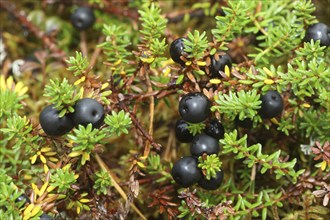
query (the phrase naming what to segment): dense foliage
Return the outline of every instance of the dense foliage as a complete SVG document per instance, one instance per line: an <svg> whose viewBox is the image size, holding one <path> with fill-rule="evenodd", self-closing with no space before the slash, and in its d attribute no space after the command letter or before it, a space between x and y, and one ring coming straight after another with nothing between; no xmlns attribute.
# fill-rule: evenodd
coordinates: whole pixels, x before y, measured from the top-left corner
<svg viewBox="0 0 330 220"><path fill-rule="evenodd" d="M76 1L56 0L13 0L0 2L0 15L2 30L0 41L0 219L158 219L327 219L330 214L330 64L329 29L324 29L328 24L320 25L327 33L322 40L312 39L313 33L306 33L313 24L329 21L329 7L321 1L301 0L284 0L278 1L256 0L244 1L236 0L216 1L212 0L152 1L147 0L119 1L95 0ZM53 105L53 122L38 116L48 105ZM68 130L56 130L50 135L45 129L61 129L61 120L65 117L72 125ZM190 97L197 93L203 99L180 105L181 97ZM213 145L214 150L203 152L201 148L204 139ZM171 43L182 37L174 52L170 53ZM76 106L82 100L89 100L87 106ZM194 174L194 179L184 170L188 167ZM276 103L266 104L275 100L269 91L276 94ZM181 117L186 121L181 120L181 131L176 128ZM101 119L93 119L101 111ZM271 109L273 105L278 105L272 114ZM84 117L87 108L91 113Z"/></svg>

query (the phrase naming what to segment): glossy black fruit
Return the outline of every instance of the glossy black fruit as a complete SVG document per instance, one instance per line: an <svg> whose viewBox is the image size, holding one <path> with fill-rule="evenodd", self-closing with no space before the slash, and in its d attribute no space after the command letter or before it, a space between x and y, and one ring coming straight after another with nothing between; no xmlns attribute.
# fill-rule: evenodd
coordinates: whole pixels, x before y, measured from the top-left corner
<svg viewBox="0 0 330 220"><path fill-rule="evenodd" d="M177 140L179 140L181 142L186 143L191 142L194 137L192 133L191 134L188 128L188 123L181 119L177 121L175 127L175 132Z"/></svg>
<svg viewBox="0 0 330 220"><path fill-rule="evenodd" d="M269 91L267 91L267 93L265 95L261 96L261 102L262 100L261 108L259 111L260 116L263 118L272 118L278 115L282 112L284 106L282 97L281 96L277 91L271 90Z"/></svg>
<svg viewBox="0 0 330 220"><path fill-rule="evenodd" d="M31 203L31 202L28 196L24 194L20 195L15 201L16 203L20 203L20 202L24 201L22 205L23 206L27 203Z"/></svg>
<svg viewBox="0 0 330 220"><path fill-rule="evenodd" d="M88 7L79 7L71 16L71 21L74 27L79 30L83 30L87 29L93 25L95 21L95 17L92 9Z"/></svg>
<svg viewBox="0 0 330 220"><path fill-rule="evenodd" d="M210 115L211 111L210 112L211 103L207 97L202 93L189 93L185 95L184 95L180 101L179 104L179 112L183 120L184 120L191 123L199 123L204 121Z"/></svg>
<svg viewBox="0 0 330 220"><path fill-rule="evenodd" d="M175 182L184 187L188 187L193 185L199 181L202 177L202 173L200 169L197 166L197 160L194 158L189 156L185 156L175 162L171 172L171 174Z"/></svg>
<svg viewBox="0 0 330 220"><path fill-rule="evenodd" d="M172 42L170 46L170 55L173 61L182 65L183 67L185 64L185 62L179 58L181 57L179 56L183 56L185 52L184 51L184 41L182 41L186 38L178 38Z"/></svg>
<svg viewBox="0 0 330 220"><path fill-rule="evenodd" d="M54 105L50 105L45 108L42 111L39 116L39 118L40 124L45 133L50 136L60 136L65 134L69 132L74 126L74 125L71 119L68 115L64 115L64 116L60 118L58 110L57 110L52 106Z"/></svg>
<svg viewBox="0 0 330 220"><path fill-rule="evenodd" d="M47 214L43 213L39 218L41 220L53 220L53 218Z"/></svg>
<svg viewBox="0 0 330 220"><path fill-rule="evenodd" d="M220 150L220 148L218 140L206 134L200 134L195 137L192 142L191 145L190 149L191 155L198 157L201 156L205 153L208 155L213 154L218 154Z"/></svg>
<svg viewBox="0 0 330 220"><path fill-rule="evenodd" d="M305 42L309 42L313 39L315 41L320 40L320 45L323 46L330 46L330 28L326 25L322 23L317 23L308 27L304 40Z"/></svg>
<svg viewBox="0 0 330 220"><path fill-rule="evenodd" d="M216 59L213 55L211 58L211 63L209 68L211 76L211 78L222 78L221 74L218 72L220 71L224 72L225 70L225 66L227 65L231 70L232 65L232 61L229 55L227 54L223 54L225 55L219 55L219 59L217 61Z"/></svg>
<svg viewBox="0 0 330 220"><path fill-rule="evenodd" d="M253 121L249 118L245 118L244 120L240 120L238 115L237 117L236 115L235 122L236 126L242 127L245 128L252 128L253 126Z"/></svg>
<svg viewBox="0 0 330 220"><path fill-rule="evenodd" d="M221 184L223 179L223 173L222 171L218 171L215 178L210 178L212 179L208 180L203 176L198 183L198 185L204 189L209 190L215 190L220 187Z"/></svg>
<svg viewBox="0 0 330 220"><path fill-rule="evenodd" d="M206 134L212 137L213 137L218 140L222 139L224 136L224 128L222 124L217 120L212 120L206 128L205 131Z"/></svg>
<svg viewBox="0 0 330 220"><path fill-rule="evenodd" d="M89 98L85 98L80 100L75 104L74 110L75 110L73 114L72 115L72 119L74 123L76 126L81 125L86 126L90 123L92 124L93 128L99 128L102 124L104 120L105 114L103 106L97 101L94 99Z"/></svg>

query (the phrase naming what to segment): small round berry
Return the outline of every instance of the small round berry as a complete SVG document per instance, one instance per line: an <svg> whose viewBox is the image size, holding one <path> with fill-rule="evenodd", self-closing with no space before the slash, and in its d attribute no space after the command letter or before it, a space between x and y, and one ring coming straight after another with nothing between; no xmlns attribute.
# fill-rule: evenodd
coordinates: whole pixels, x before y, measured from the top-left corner
<svg viewBox="0 0 330 220"><path fill-rule="evenodd" d="M213 137L218 140L222 139L224 136L224 128L222 124L217 120L212 120L206 128L205 131L206 134L212 137Z"/></svg>
<svg viewBox="0 0 330 220"><path fill-rule="evenodd" d="M186 38L178 38L172 42L170 46L170 55L173 61L183 66L185 65L185 62L182 60L181 60L180 56L183 56L185 52L184 51L184 39Z"/></svg>
<svg viewBox="0 0 330 220"><path fill-rule="evenodd" d="M73 122L72 121L68 115L64 115L64 116L60 118L58 110L53 107L53 105L49 105L40 112L39 118L40 124L45 133L50 136L61 136L69 132L74 126Z"/></svg>
<svg viewBox="0 0 330 220"><path fill-rule="evenodd" d="M29 197L27 195L23 194L19 196L15 201L16 203L20 203L20 202L24 201L22 205L23 206L27 203L31 203L31 201Z"/></svg>
<svg viewBox="0 0 330 220"><path fill-rule="evenodd" d="M198 182L201 178L202 174L201 170L197 167L197 160L194 158L190 156L185 156L180 159L174 163L171 173L172 176L176 183L182 186L183 187L188 187L193 185Z"/></svg>
<svg viewBox="0 0 330 220"><path fill-rule="evenodd" d="M222 171L218 171L217 173L216 171L216 177L209 180L208 180L203 176L198 183L198 185L204 189L209 190L215 190L219 188L222 182L223 178L223 173Z"/></svg>
<svg viewBox="0 0 330 220"><path fill-rule="evenodd" d="M182 118L186 121L192 123L199 123L204 121L210 115L211 111L210 112L211 103L207 97L202 93L189 93L185 95L184 95L180 101L179 104L179 112Z"/></svg>
<svg viewBox="0 0 330 220"><path fill-rule="evenodd" d="M92 9L88 7L79 7L78 9L74 11L74 12L71 16L71 21L74 27L79 30L83 30L87 29L93 25L95 21L95 17Z"/></svg>
<svg viewBox="0 0 330 220"><path fill-rule="evenodd" d="M72 119L74 123L76 126L81 125L86 126L90 123L92 124L93 128L99 128L102 124L104 120L105 114L104 108L103 107L99 102L94 99L88 98L84 98L77 101L74 108L74 112L72 115Z"/></svg>
<svg viewBox="0 0 330 220"><path fill-rule="evenodd" d="M262 100L261 108L259 111L260 116L263 118L272 118L280 114L281 114L282 111L284 106L282 97L281 96L278 92L273 90L268 90L265 95L261 96L261 102Z"/></svg>
<svg viewBox="0 0 330 220"><path fill-rule="evenodd" d="M232 65L232 61L229 55L227 54L223 54L225 55L218 55L219 59L217 61L214 55L213 57L212 55L211 59L211 63L209 68L210 72L211 78L222 78L221 74L218 72L220 71L224 72L225 70L225 66L227 65L231 70Z"/></svg>
<svg viewBox="0 0 330 220"><path fill-rule="evenodd" d="M326 25L322 23L317 23L308 27L304 40L305 42L309 42L313 39L315 41L320 40L320 46L330 46L330 28Z"/></svg>
<svg viewBox="0 0 330 220"><path fill-rule="evenodd" d="M193 140L191 144L190 150L191 154L192 155L196 157L202 156L205 152L208 155L214 154L218 154L220 150L220 148L218 140L208 135L204 134L199 134L201 135L197 135Z"/></svg>
<svg viewBox="0 0 330 220"><path fill-rule="evenodd" d="M181 119L177 121L175 127L175 132L177 140L178 140L183 143L187 143L191 142L194 137L192 133L191 134L188 128L188 123Z"/></svg>
<svg viewBox="0 0 330 220"><path fill-rule="evenodd" d="M39 218L39 220L53 220L53 218L47 214L45 213L43 213Z"/></svg>
<svg viewBox="0 0 330 220"><path fill-rule="evenodd" d="M243 119L245 120L240 120L238 115L237 117L236 115L235 122L236 126L238 126L244 128L251 128L253 127L253 123L252 119L248 118Z"/></svg>

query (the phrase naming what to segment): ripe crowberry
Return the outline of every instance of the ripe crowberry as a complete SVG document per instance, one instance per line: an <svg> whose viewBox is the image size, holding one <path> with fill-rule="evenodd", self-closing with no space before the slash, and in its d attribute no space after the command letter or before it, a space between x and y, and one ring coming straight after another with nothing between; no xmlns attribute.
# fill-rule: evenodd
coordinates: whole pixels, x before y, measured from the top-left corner
<svg viewBox="0 0 330 220"><path fill-rule="evenodd" d="M181 141L179 142L187 143L192 141L193 137L194 137L192 133L191 134L188 128L188 123L181 119L177 121L175 127L175 132L177 140Z"/></svg>
<svg viewBox="0 0 330 220"><path fill-rule="evenodd" d="M74 27L79 30L83 30L87 29L93 25L95 21L95 17L92 9L88 7L79 7L71 16L71 21Z"/></svg>
<svg viewBox="0 0 330 220"><path fill-rule="evenodd" d="M223 173L222 171L218 171L217 173L216 171L216 177L209 180L208 180L203 176L198 183L198 185L204 189L209 190L215 190L220 187L221 184L223 179Z"/></svg>
<svg viewBox="0 0 330 220"><path fill-rule="evenodd" d="M222 139L224 136L224 128L222 124L217 120L212 120L206 128L205 131L206 134L213 137L218 140Z"/></svg>
<svg viewBox="0 0 330 220"><path fill-rule="evenodd" d="M218 140L208 135L204 134L200 134L195 137L192 142L191 145L190 149L191 155L198 157L203 155L205 153L209 155L212 154L218 154L218 153L220 150L220 148Z"/></svg>
<svg viewBox="0 0 330 220"><path fill-rule="evenodd" d="M53 218L47 214L43 213L39 218L39 220L53 220Z"/></svg>
<svg viewBox="0 0 330 220"><path fill-rule="evenodd" d="M184 51L184 38L178 38L172 42L170 46L170 55L173 61L177 63L182 65L183 67L185 64L186 63L182 60L181 60L180 56L183 56L185 52Z"/></svg>
<svg viewBox="0 0 330 220"><path fill-rule="evenodd" d="M227 54L223 54L225 55L218 55L219 60L216 60L215 56L212 56L211 59L211 63L209 68L210 72L211 78L222 78L221 74L218 72L220 71L224 72L225 70L225 68L226 64L229 68L229 70L232 66L232 61L229 55Z"/></svg>
<svg viewBox="0 0 330 220"><path fill-rule="evenodd" d="M179 104L179 112L182 118L186 121L192 123L199 123L204 121L210 115L211 111L210 112L211 103L207 97L202 93L189 93L185 95L184 95L180 101Z"/></svg>
<svg viewBox="0 0 330 220"><path fill-rule="evenodd" d="M180 159L174 163L171 173L172 176L176 183L184 187L188 187L193 185L198 182L201 178L202 174L201 170L197 167L197 160L194 158L189 156L185 156Z"/></svg>
<svg viewBox="0 0 330 220"><path fill-rule="evenodd" d="M326 25L322 23L317 23L308 27L304 40L305 42L309 42L313 39L315 41L320 40L320 46L330 46L330 28Z"/></svg>
<svg viewBox="0 0 330 220"><path fill-rule="evenodd" d="M53 105L50 105L45 108L42 111L39 116L39 118L40 124L45 133L50 136L60 136L65 134L71 130L74 126L73 122L72 121L68 115L64 115L64 116L60 118L58 110L53 107Z"/></svg>
<svg viewBox="0 0 330 220"><path fill-rule="evenodd" d="M278 115L282 112L284 104L283 105L283 100L281 96L277 91L271 90L269 91L267 91L267 93L265 95L261 96L261 102L262 100L261 108L259 111L260 116L263 118L272 118Z"/></svg>
<svg viewBox="0 0 330 220"><path fill-rule="evenodd" d="M31 203L30 199L27 195L23 194L19 196L15 201L17 203L24 201L22 205L23 206L27 203Z"/></svg>
<svg viewBox="0 0 330 220"><path fill-rule="evenodd" d="M97 101L94 99L89 98L85 98L80 100L75 104L74 111L72 115L72 119L74 123L76 126L81 125L86 126L90 123L92 124L93 128L99 128L102 124L104 120L105 114L103 106Z"/></svg>

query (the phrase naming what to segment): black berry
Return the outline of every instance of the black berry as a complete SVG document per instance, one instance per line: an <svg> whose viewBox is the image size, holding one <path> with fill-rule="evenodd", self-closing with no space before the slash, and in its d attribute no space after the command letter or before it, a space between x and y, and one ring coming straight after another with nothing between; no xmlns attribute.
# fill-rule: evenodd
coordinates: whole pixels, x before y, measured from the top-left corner
<svg viewBox="0 0 330 220"><path fill-rule="evenodd" d="M191 145L190 149L191 155L198 157L203 155L205 152L207 155L214 154L218 154L218 153L220 150L220 148L218 140L208 135L204 134L200 134L195 137L192 142Z"/></svg>
<svg viewBox="0 0 330 220"><path fill-rule="evenodd" d="M326 25L322 23L317 23L308 27L304 40L305 42L309 42L313 39L315 41L320 40L320 45L323 46L330 46L330 28Z"/></svg>
<svg viewBox="0 0 330 220"><path fill-rule="evenodd" d="M97 101L94 99L89 98L85 98L78 101L77 102L74 108L75 111L72 115L72 119L74 123L76 126L81 125L86 126L90 123L92 124L93 128L99 128L102 124L104 120L105 114L103 106Z"/></svg>
<svg viewBox="0 0 330 220"><path fill-rule="evenodd" d="M41 220L53 220L53 218L47 214L43 213L39 218Z"/></svg>
<svg viewBox="0 0 330 220"><path fill-rule="evenodd" d="M217 173L216 171L216 177L209 180L208 180L203 176L198 183L198 185L204 189L209 190L215 190L220 187L221 184L223 179L223 173L222 171L218 171Z"/></svg>
<svg viewBox="0 0 330 220"><path fill-rule="evenodd" d="M170 55L173 61L177 63L182 65L183 67L185 64L186 63L182 60L181 60L180 56L183 56L185 52L184 51L184 41L182 41L186 38L178 38L171 43L170 48Z"/></svg>
<svg viewBox="0 0 330 220"><path fill-rule="evenodd" d="M265 95L261 96L261 102L262 100L261 108L259 111L260 116L263 118L272 118L278 115L282 112L284 104L283 105L283 100L281 96L277 91L271 90L269 91L267 91L267 93Z"/></svg>
<svg viewBox="0 0 330 220"><path fill-rule="evenodd" d="M83 30L87 29L93 25L95 21L95 17L92 9L88 7L79 7L71 16L71 21L74 27L79 30Z"/></svg>
<svg viewBox="0 0 330 220"><path fill-rule="evenodd" d="M202 174L201 170L197 167L197 160L194 158L189 156L185 156L175 162L171 172L171 174L176 183L184 187L188 187L193 185L198 182L201 178Z"/></svg>
<svg viewBox="0 0 330 220"><path fill-rule="evenodd" d="M27 203L31 203L31 202L28 196L24 194L20 195L15 201L16 203L20 203L20 202L24 201L22 205L23 206Z"/></svg>
<svg viewBox="0 0 330 220"><path fill-rule="evenodd" d="M188 128L188 123L181 119L177 121L175 127L175 132L177 140L179 140L181 142L186 143L191 142L194 137L192 133L191 134Z"/></svg>
<svg viewBox="0 0 330 220"><path fill-rule="evenodd" d="M224 128L222 124L217 120L212 120L206 128L205 131L206 134L213 137L218 140L222 139L224 136Z"/></svg>
<svg viewBox="0 0 330 220"><path fill-rule="evenodd" d="M210 115L211 111L210 112L211 103L207 97L202 93L189 93L185 95L184 95L180 101L179 104L179 112L183 120L184 120L191 123L199 123L204 121Z"/></svg>
<svg viewBox="0 0 330 220"><path fill-rule="evenodd" d="M45 133L50 136L60 136L65 134L69 132L74 126L73 122L72 121L68 115L64 115L64 116L60 118L58 110L53 107L53 105L50 105L45 108L42 111L39 116L39 118L40 124Z"/></svg>
<svg viewBox="0 0 330 220"><path fill-rule="evenodd" d="M210 72L211 78L222 78L221 74L218 72L220 71L224 72L225 70L225 68L226 64L229 68L229 70L232 66L232 61L229 55L227 54L223 54L225 55L218 55L219 60L216 60L215 56L212 56L211 59L211 63L209 68Z"/></svg>

